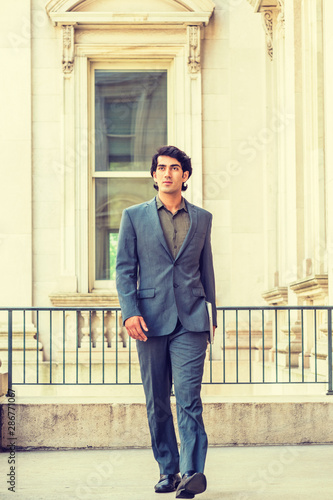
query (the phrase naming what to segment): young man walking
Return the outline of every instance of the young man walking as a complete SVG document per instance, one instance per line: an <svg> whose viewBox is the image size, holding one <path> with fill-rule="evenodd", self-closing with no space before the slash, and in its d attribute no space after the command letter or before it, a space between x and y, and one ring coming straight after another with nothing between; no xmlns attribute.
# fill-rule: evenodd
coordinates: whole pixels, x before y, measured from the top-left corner
<svg viewBox="0 0 333 500"><path fill-rule="evenodd" d="M187 188L186 183L192 172L191 160L184 152L173 146L162 146L152 158L151 172L158 194L153 200L126 209L123 213L119 236L117 259L117 287L123 320L129 335L136 340L142 379L145 393L148 419L154 456L160 467L160 480L155 486L155 492L162 493L176 491L176 498L192 498L206 489L206 478L203 474L207 449L207 439L202 416L202 404L200 395L204 363L209 335L209 320L206 301L212 304L214 330L216 325L215 286L211 246L211 232L212 216L209 212L190 203L181 196ZM170 403L172 380L177 404L177 417L181 445L178 449Z"/></svg>

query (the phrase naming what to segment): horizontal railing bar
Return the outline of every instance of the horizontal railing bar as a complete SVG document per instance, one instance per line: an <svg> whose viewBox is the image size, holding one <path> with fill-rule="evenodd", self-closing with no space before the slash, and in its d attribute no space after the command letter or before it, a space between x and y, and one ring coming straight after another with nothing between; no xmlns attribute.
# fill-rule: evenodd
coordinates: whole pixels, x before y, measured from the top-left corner
<svg viewBox="0 0 333 500"><path fill-rule="evenodd" d="M323 381L319 382L311 381L304 382L300 381L279 381L277 384L275 381L263 382L259 381L245 382L224 382L202 382L202 385L274 385L288 385L303 384L301 385L314 384L316 385L321 384L327 384L329 381ZM117 385L125 386L142 385L142 382L131 382L130 384L127 382L109 382L101 383L103 382L82 383L76 384L76 382L56 383L52 382L52 384L46 382L41 383L31 382L14 382L13 387L18 385L23 386L23 385L36 386L45 385L52 386L57 385L66 386L97 385L101 386L105 385L110 385L119 386Z"/></svg>
<svg viewBox="0 0 333 500"><path fill-rule="evenodd" d="M71 311L121 311L120 307L80 307L82 306L74 307L64 307L14 307L12 308L0 307L0 311L9 311L7 310L16 311Z"/></svg>
<svg viewBox="0 0 333 500"><path fill-rule="evenodd" d="M253 311L257 310L259 311L266 310L270 311L281 310L330 310L333 306L238 306L240 307L232 306L217 306L217 310L236 311L249 311L249 310ZM0 307L0 311L9 311L7 310L16 311L121 311L120 307L83 307L80 306L76 307L9 307Z"/></svg>
<svg viewBox="0 0 333 500"><path fill-rule="evenodd" d="M94 385L98 386L109 385L116 385L114 386L120 385L125 386L142 385L142 382L131 382L130 384L127 382L118 382L120 383L112 382L104 382L106 383L98 382L90 382L92 383L87 382L83 383L79 382L78 385L76 382L56 383L52 382L51 384L47 382L38 383L34 382L25 383L21 382L17 382L13 383L13 386L19 385L22 386L28 386L26 385L33 386L39 386L43 385L48 386L80 386L85 385L90 386Z"/></svg>
<svg viewBox="0 0 333 500"><path fill-rule="evenodd" d="M332 308L333 306L238 306L240 307L234 306L217 306L217 310L231 310L229 311L242 310L247 311L251 310L256 310L260 311L265 310L272 310L270 311L279 310L327 310Z"/></svg>

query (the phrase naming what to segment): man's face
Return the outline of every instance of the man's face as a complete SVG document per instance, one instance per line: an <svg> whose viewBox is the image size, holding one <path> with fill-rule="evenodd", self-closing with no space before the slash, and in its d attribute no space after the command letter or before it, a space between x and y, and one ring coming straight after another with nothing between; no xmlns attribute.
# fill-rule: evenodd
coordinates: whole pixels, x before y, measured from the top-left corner
<svg viewBox="0 0 333 500"><path fill-rule="evenodd" d="M168 194L174 194L181 191L182 185L188 178L190 172L183 172L180 162L174 158L167 156L159 156L157 160L157 166L156 170L153 174L154 181L157 183L160 192Z"/></svg>

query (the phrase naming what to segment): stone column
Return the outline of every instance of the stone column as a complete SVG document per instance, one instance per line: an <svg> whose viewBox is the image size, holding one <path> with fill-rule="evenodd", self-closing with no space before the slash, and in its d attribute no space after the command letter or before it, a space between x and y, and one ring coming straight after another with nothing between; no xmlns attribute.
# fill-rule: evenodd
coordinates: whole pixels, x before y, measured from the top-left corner
<svg viewBox="0 0 333 500"><path fill-rule="evenodd" d="M324 118L325 157L325 161L327 204L326 214L327 218L327 250L328 272L328 303L333 304L333 143L330 139L333 135L333 114L327 110L333 110L333 74L331 57L333 48L332 28L333 18L333 3L329 0L323 0L323 48L324 82L324 99L326 112Z"/></svg>
<svg viewBox="0 0 333 500"><path fill-rule="evenodd" d="M75 23L61 26L62 34L63 56L62 60L63 72L62 146L61 156L62 166L60 173L62 177L61 223L61 273L58 286L60 291L65 292L77 292L76 261L76 228L75 223L76 191L75 181L76 167L76 156L79 149L75 142L75 92L74 69L74 43Z"/></svg>
<svg viewBox="0 0 333 500"><path fill-rule="evenodd" d="M324 133L324 125L323 114L324 110L323 91L323 53L322 30L322 18L321 3L306 0L301 3L302 41L302 96L303 114L302 118L303 134L304 196L304 210L305 256L304 275L321 275L327 272L326 259L326 205L325 178Z"/></svg>

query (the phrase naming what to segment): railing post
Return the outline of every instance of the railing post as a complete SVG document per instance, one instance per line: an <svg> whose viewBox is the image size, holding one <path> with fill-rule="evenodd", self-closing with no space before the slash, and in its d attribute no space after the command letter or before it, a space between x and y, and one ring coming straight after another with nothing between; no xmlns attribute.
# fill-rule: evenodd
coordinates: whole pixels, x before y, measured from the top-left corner
<svg viewBox="0 0 333 500"><path fill-rule="evenodd" d="M12 391L12 310L8 310L8 388L7 397L11 397Z"/></svg>
<svg viewBox="0 0 333 500"><path fill-rule="evenodd" d="M332 368L332 310L330 307L328 310L328 364L328 390L327 395L333 395L333 389Z"/></svg>

